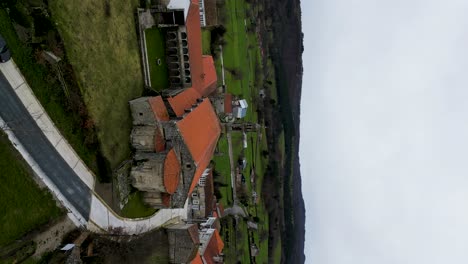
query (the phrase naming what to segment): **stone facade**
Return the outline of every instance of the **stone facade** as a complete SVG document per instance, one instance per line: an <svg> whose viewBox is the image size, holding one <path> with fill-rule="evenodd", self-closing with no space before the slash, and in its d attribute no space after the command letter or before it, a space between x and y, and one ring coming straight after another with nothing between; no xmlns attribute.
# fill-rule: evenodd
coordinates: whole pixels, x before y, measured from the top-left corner
<svg viewBox="0 0 468 264"><path fill-rule="evenodd" d="M142 97L137 99L136 99L129 102L132 116L133 124L134 125L156 125L156 121L155 116L148 101L148 97Z"/></svg>
<svg viewBox="0 0 468 264"><path fill-rule="evenodd" d="M136 165L132 167L130 174L132 179L132 185L136 188L142 191L159 192L164 192L166 191L163 184L164 170L164 162L166 157L166 153L137 153L134 158Z"/></svg>
<svg viewBox="0 0 468 264"><path fill-rule="evenodd" d="M174 117L168 121L158 121L155 116L146 96L129 102L132 114L134 127L131 136L131 143L136 152L134 156L134 165L131 172L132 185L139 190L147 193L143 194L145 202L156 208L162 208L167 206L158 202L161 200L161 194L166 193L163 180L164 176L164 161L167 154L167 150L174 149L180 163L181 171L180 182L175 192L170 197L170 207L175 208L182 208L185 204L190 187L196 168L196 164L177 127L177 122L183 118ZM155 130L160 132L165 143L165 151L160 153L155 153Z"/></svg>
<svg viewBox="0 0 468 264"><path fill-rule="evenodd" d="M154 150L155 146L155 141L156 131L157 127L151 126L135 126L132 131L131 138L131 145L138 151L150 152Z"/></svg>
<svg viewBox="0 0 468 264"><path fill-rule="evenodd" d="M197 253L200 241L199 240L198 228L197 224L176 224L167 228L168 235L169 241L169 251L170 263L190 263L195 257Z"/></svg>

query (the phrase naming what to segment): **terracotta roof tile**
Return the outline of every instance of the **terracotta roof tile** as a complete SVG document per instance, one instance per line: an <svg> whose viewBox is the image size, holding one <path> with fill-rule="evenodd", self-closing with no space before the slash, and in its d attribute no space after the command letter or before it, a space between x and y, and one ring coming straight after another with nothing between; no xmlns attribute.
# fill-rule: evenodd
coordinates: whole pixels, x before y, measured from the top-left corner
<svg viewBox="0 0 468 264"><path fill-rule="evenodd" d="M218 230L215 230L215 237L217 245L218 254L219 254L223 251L224 247L224 243L220 235Z"/></svg>
<svg viewBox="0 0 468 264"><path fill-rule="evenodd" d="M185 109L189 109L191 108L193 104L195 104L197 99L201 97L200 95L195 89L189 88L184 91L173 97L168 98L168 101L175 113L179 117L183 115Z"/></svg>
<svg viewBox="0 0 468 264"><path fill-rule="evenodd" d="M163 205L167 207L168 208L170 207L171 203L171 195L167 193L163 193L161 194L162 198L162 201Z"/></svg>
<svg viewBox="0 0 468 264"><path fill-rule="evenodd" d="M210 94L214 91L216 90L217 83L217 79L216 70L214 64L213 57L208 55L203 55L203 61L204 79L203 90L199 90L199 92L205 96L209 95Z"/></svg>
<svg viewBox="0 0 468 264"><path fill-rule="evenodd" d="M227 113L232 113L232 94L226 93L224 99L224 112Z"/></svg>
<svg viewBox="0 0 468 264"><path fill-rule="evenodd" d="M187 146L197 167L194 178L191 185L189 193L191 193L204 171L210 163L218 139L221 131L220 123L209 99L204 99L194 110L177 123L177 125L185 143Z"/></svg>
<svg viewBox="0 0 468 264"><path fill-rule="evenodd" d="M163 135L162 134L161 130L158 128L156 128L154 139L155 147L155 151L157 152L161 152L165 150L165 140Z"/></svg>
<svg viewBox="0 0 468 264"><path fill-rule="evenodd" d="M208 264L213 264L215 263L213 258L221 254L224 247L224 244L219 234L218 230L215 230L215 231L210 240L207 246L203 255L204 258Z"/></svg>
<svg viewBox="0 0 468 264"><path fill-rule="evenodd" d="M189 52L190 69L191 71L192 86L198 91L203 87L204 81L202 54L202 40L200 19L199 12L199 6L198 1L191 1L187 16L186 23L187 36Z"/></svg>
<svg viewBox="0 0 468 264"><path fill-rule="evenodd" d="M161 96L155 96L157 97L152 97L148 99L148 101L154 113L157 120L160 121L167 121L169 120L169 116L166 108L163 101Z"/></svg>
<svg viewBox="0 0 468 264"><path fill-rule="evenodd" d="M203 264L203 262L200 255L199 256L199 252L198 251L195 257L191 262L191 264Z"/></svg>
<svg viewBox="0 0 468 264"><path fill-rule="evenodd" d="M164 178L163 180L166 191L170 194L173 194L176 190L179 183L180 168L180 164L178 160L175 152L172 148L168 153L164 162Z"/></svg>

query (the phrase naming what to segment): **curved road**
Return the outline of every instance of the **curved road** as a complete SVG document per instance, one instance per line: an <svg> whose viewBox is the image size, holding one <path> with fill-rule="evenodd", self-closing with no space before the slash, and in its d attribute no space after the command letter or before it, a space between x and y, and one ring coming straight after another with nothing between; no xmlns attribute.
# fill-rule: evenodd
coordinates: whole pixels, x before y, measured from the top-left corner
<svg viewBox="0 0 468 264"><path fill-rule="evenodd" d="M18 87L12 87L3 74L0 71L0 117L4 120L20 142L46 175L47 175L56 187L60 190L63 195L81 215L84 219L89 220L91 204L91 191L88 187L69 166L42 132L14 91Z"/></svg>

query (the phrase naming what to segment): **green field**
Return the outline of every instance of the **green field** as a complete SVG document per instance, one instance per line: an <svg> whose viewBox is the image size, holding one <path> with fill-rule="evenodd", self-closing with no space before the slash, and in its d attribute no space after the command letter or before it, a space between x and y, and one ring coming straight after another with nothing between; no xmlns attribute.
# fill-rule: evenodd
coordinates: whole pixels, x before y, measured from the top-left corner
<svg viewBox="0 0 468 264"><path fill-rule="evenodd" d="M213 160L215 163L215 170L220 173L220 179L214 179L228 185L224 187L220 187L220 191L222 196L220 199L218 198L224 207L225 206L232 205L232 186L230 178L230 164L228 152L228 144L226 136L222 135L218 141L218 150L223 154L213 156Z"/></svg>
<svg viewBox="0 0 468 264"><path fill-rule="evenodd" d="M103 1L84 0L80 1L66 1L50 0L49 5L53 20L56 24L63 39L69 60L72 64L82 91L87 108L97 128L97 133L103 155L110 162L110 166L114 168L130 154L129 137L131 129L131 120L128 101L141 96L143 89L143 82L134 13L140 1L119 1L115 0Z"/></svg>
<svg viewBox="0 0 468 264"><path fill-rule="evenodd" d="M96 158L98 154L98 150L83 143L86 142L86 135L81 126L79 114L69 111L65 96L60 85L51 75L48 68L42 64L40 64L36 61L33 49L19 40L9 17L4 9L0 9L0 33L6 40L12 53L13 59L30 85L36 96L54 123L81 158L88 166L91 170L97 173L98 169Z"/></svg>
<svg viewBox="0 0 468 264"><path fill-rule="evenodd" d="M160 91L169 87L168 73L168 69L165 57L165 41L163 32L158 28L152 28L150 29L146 29L145 32L148 59L150 70L151 87L156 90Z"/></svg>
<svg viewBox="0 0 468 264"><path fill-rule="evenodd" d="M0 191L1 195L0 204L0 248L20 238L27 233L39 227L60 216L64 213L61 209L56 206L51 194L46 191L39 188L32 178L33 176L28 166L17 151L13 147L4 133L0 131Z"/></svg>
<svg viewBox="0 0 468 264"><path fill-rule="evenodd" d="M261 53L255 33L247 30L248 25L254 17L247 17L248 9L255 8L243 1L227 0L224 8L226 9L225 22L226 31L224 38L226 43L223 47L223 55L226 77L226 83L227 91L247 100L249 104L247 115L242 121L250 121L257 122L256 106L264 79L263 72L263 65L261 65ZM233 157L236 162L239 157L245 157L248 165L243 173L247 181L243 187L248 198L248 205L246 209L251 217L259 217L259 229L250 233L259 250L259 255L255 258L257 263L268 263L268 216L261 196L263 179L268 161L268 155L262 155L262 151L268 150L265 131L263 127L261 140L258 140L258 134L254 132L247 133L247 139L248 147L244 149L242 142L242 133L232 132ZM223 239L228 240L225 250L226 256L226 263L250 263L249 250L248 232L245 220L241 220L238 226L234 228L231 219L225 227L229 229L223 233ZM225 193L231 197L230 190L230 168L227 143L224 135L218 143L219 152L225 155L215 157L216 167L222 176L227 175L225 183L229 185L229 189L225 187ZM254 205L251 198L252 191L256 191L258 196L258 204ZM251 182L251 169L255 172L255 187ZM215 60L220 80L220 59ZM237 233L238 237L233 238L236 229L241 231ZM274 78L274 71L269 75ZM223 188L220 189L224 197ZM227 200L223 197L222 201Z"/></svg>
<svg viewBox="0 0 468 264"><path fill-rule="evenodd" d="M223 37L226 43L223 47L223 54L227 91L242 98L246 99L249 105L247 115L243 120L250 121L256 121L257 119L255 103L257 99L259 85L263 82L263 76L261 71L255 71L256 67L261 69L260 49L254 32L248 32L246 24L250 24L253 17L246 18L246 11L253 7L242 1L230 0L226 0L225 4L226 14L226 22L225 26L227 31ZM233 73L238 72L238 74Z"/></svg>
<svg viewBox="0 0 468 264"><path fill-rule="evenodd" d="M211 43L211 34L210 30L203 28L202 29L202 53L206 55L212 54L211 53L210 47Z"/></svg>

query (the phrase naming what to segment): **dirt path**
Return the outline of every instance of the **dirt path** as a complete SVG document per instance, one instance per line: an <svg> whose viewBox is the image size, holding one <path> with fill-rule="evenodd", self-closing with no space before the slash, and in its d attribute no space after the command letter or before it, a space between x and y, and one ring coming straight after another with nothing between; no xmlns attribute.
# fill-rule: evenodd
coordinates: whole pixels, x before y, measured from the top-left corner
<svg viewBox="0 0 468 264"><path fill-rule="evenodd" d="M37 246L36 250L33 256L35 258L39 258L45 253L53 250L60 246L62 240L64 236L71 231L76 228L72 221L67 217L63 217L62 220L49 227L49 228L38 234L33 238L33 241L36 242Z"/></svg>
<svg viewBox="0 0 468 264"><path fill-rule="evenodd" d="M232 144L230 127L227 127L227 129L228 129L226 134L227 136L228 145L229 149L229 154L231 177L231 184L233 196L233 206L236 206L237 202L236 188L235 181L235 164L233 155Z"/></svg>

